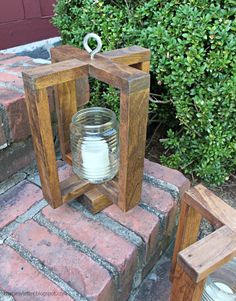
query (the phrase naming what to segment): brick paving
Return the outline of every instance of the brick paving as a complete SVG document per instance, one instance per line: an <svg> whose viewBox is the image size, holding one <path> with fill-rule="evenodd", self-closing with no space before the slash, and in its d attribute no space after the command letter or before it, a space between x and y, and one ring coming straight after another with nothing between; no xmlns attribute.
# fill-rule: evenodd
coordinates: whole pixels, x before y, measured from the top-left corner
<svg viewBox="0 0 236 301"><path fill-rule="evenodd" d="M167 269L165 275L159 270L163 262L156 266L162 255L173 240L176 227L176 211L180 194L189 184L188 180L180 173L164 167L158 173L159 179L154 172L159 168L158 164L145 160L145 169L142 198L140 205L125 214L114 205L93 216L82 204L75 200L55 210L50 207L43 198L38 174L26 174L24 179L4 192L0 195L0 300L44 300L123 301L135 301L148 300L165 301L169 292L169 283L167 279ZM71 173L71 168L58 160L60 178L65 180Z"/></svg>

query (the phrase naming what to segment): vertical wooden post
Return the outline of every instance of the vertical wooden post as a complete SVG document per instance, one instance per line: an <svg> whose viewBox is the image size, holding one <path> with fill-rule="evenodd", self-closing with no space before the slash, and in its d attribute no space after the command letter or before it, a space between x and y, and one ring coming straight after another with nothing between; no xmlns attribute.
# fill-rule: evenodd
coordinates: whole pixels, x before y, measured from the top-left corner
<svg viewBox="0 0 236 301"><path fill-rule="evenodd" d="M204 279L198 283L194 282L188 275L184 270L182 267L177 264L176 266L175 273L175 277L173 282L171 296L170 301L200 301L201 299L205 283Z"/></svg>
<svg viewBox="0 0 236 301"><path fill-rule="evenodd" d="M75 81L67 81L69 82L62 83L57 85L55 90L56 92L56 97L55 102L57 115L58 127L58 131L60 143L61 152L63 160L68 161L66 156L70 151L70 125L72 117L77 111L76 89L76 85Z"/></svg>
<svg viewBox="0 0 236 301"><path fill-rule="evenodd" d="M125 92L121 92L120 121L120 165L121 167L119 173L119 196L118 205L123 211L127 211L137 205L140 201L141 191L142 187L144 159L145 151L146 135L148 112L149 89L145 89L143 90L129 94Z"/></svg>
<svg viewBox="0 0 236 301"><path fill-rule="evenodd" d="M187 205L183 199L181 203L181 208L180 212L178 228L176 237L176 241L173 256L170 277L172 281L175 271L178 253L195 242L197 241L199 230L200 225L202 218L201 214L191 207Z"/></svg>
<svg viewBox="0 0 236 301"><path fill-rule="evenodd" d="M56 163L56 156L55 152L50 112L49 108L48 97L46 88L38 90L33 90L26 86L25 88L26 94L25 93L28 113L31 129L32 134L32 138L36 156L43 193L45 198L50 204L54 208L58 207L58 203L62 204L61 194L58 175Z"/></svg>

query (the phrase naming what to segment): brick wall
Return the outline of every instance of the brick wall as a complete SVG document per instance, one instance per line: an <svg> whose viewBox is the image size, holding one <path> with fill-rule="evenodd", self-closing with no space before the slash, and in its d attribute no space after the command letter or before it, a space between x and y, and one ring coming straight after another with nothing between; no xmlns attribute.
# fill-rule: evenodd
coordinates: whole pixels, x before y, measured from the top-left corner
<svg viewBox="0 0 236 301"><path fill-rule="evenodd" d="M28 43L35 41L53 37L58 35L56 28L50 23L51 17L53 14L53 5L55 2L55 0L1 0L0 5L0 49L4 49Z"/></svg>

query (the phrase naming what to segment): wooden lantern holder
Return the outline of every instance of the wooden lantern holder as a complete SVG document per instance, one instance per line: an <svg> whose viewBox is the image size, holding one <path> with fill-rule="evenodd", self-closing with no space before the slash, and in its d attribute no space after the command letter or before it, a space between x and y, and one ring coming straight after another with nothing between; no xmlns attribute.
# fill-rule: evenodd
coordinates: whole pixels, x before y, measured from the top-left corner
<svg viewBox="0 0 236 301"><path fill-rule="evenodd" d="M234 257L236 256L236 210L227 204L202 185L198 185L186 192L181 202L181 209L178 228L173 256L171 273L170 278L173 283L170 301L201 301L205 283L208 276ZM207 220L218 229L209 235L198 241L199 230L202 218Z"/></svg>
<svg viewBox="0 0 236 301"><path fill-rule="evenodd" d="M150 81L149 71L150 61L150 50L135 46L116 50L97 55L92 60L87 52L71 46L66 45L51 49L52 64L36 68L23 72L23 77L26 97L26 101L35 153L44 197L53 208L57 208L66 202L82 196L82 200L95 214L112 203L117 204L123 211L127 211L138 204L141 196L148 110L148 105ZM120 89L120 162L119 177L100 185L93 185L86 181L79 179L77 175L73 175L60 183L58 174L48 98L48 87L55 87L55 101L58 124L58 130L61 153L64 161L71 165L71 157L69 127L72 117L77 111L81 107L89 101L89 76Z"/></svg>

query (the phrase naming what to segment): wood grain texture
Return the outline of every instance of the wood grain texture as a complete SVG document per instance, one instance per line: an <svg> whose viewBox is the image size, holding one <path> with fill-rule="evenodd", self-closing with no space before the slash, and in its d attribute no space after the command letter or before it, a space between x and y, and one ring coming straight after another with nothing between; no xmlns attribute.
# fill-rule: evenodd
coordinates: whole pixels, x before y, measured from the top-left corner
<svg viewBox="0 0 236 301"><path fill-rule="evenodd" d="M112 60L112 61L120 64L131 65L137 64L145 62L150 61L150 50L139 46L131 46L131 47L113 50L102 53L101 55L105 58ZM141 70L143 69L139 68L137 68Z"/></svg>
<svg viewBox="0 0 236 301"><path fill-rule="evenodd" d="M110 200L114 203L116 204L118 203L119 193L118 180L115 176L115 178L109 181L102 184L96 186L97 189L102 193Z"/></svg>
<svg viewBox="0 0 236 301"><path fill-rule="evenodd" d="M80 179L77 175L72 175L72 176L68 178L60 183L60 187L62 196L62 199L63 203L67 202L80 196L86 192L90 189L92 189L93 185L88 182L85 181Z"/></svg>
<svg viewBox="0 0 236 301"><path fill-rule="evenodd" d="M71 148L70 147L70 124L73 116L77 111L76 85L74 79L73 81L69 81L65 83L59 84L55 87L55 102L57 115L58 127L58 134L60 143L60 147L63 160L67 161L65 155L70 152Z"/></svg>
<svg viewBox="0 0 236 301"><path fill-rule="evenodd" d="M189 190L186 194L186 203L187 203L198 211L199 211L201 215L207 219L211 223L218 227L225 224L232 229L236 231L236 209L231 207L219 198L209 190L205 187L200 184Z"/></svg>
<svg viewBox="0 0 236 301"><path fill-rule="evenodd" d="M77 106L80 108L87 104L89 102L90 96L90 89L88 76L81 76L80 78L76 80L76 86L77 102Z"/></svg>
<svg viewBox="0 0 236 301"><path fill-rule="evenodd" d="M22 75L25 83L33 89L41 89L45 88L69 81L77 79L81 76L86 76L88 73L88 67L86 63L74 59L66 61L42 66L30 69L26 71L22 72Z"/></svg>
<svg viewBox="0 0 236 301"><path fill-rule="evenodd" d="M88 74L86 75L81 75L79 78L75 79L76 85L77 104L77 107L82 107L89 102L90 96L90 90L89 83ZM56 59L51 54L51 59L52 63L57 63Z"/></svg>
<svg viewBox="0 0 236 301"><path fill-rule="evenodd" d="M101 55L97 54L94 60L91 60L90 56L87 52L74 47L67 45L52 48L51 53L55 61L60 61L67 60L72 58L76 58L80 60L89 65L89 72L90 76L124 91L130 93L142 90L149 86L150 78L149 74L146 73L135 68L130 67L124 64L117 64L112 61L105 58Z"/></svg>
<svg viewBox="0 0 236 301"><path fill-rule="evenodd" d="M203 279L200 283L195 283L188 275L184 270L182 267L177 264L176 269L174 281L172 286L172 290L171 294L170 301L200 301L202 297L205 282Z"/></svg>
<svg viewBox="0 0 236 301"><path fill-rule="evenodd" d="M119 183L119 198L118 205L123 211L127 211L137 205L140 201L142 186L143 170L145 150L146 136L148 110L149 88L136 93L128 94L121 91L120 121L120 160Z"/></svg>
<svg viewBox="0 0 236 301"><path fill-rule="evenodd" d="M150 69L150 61L146 61L144 62L138 63L130 66L132 66L132 67L143 71L147 73L149 73Z"/></svg>
<svg viewBox="0 0 236 301"><path fill-rule="evenodd" d="M95 214L101 211L107 207L113 204L113 202L108 199L105 195L101 193L98 189L94 188L84 193L79 200L91 213Z"/></svg>
<svg viewBox="0 0 236 301"><path fill-rule="evenodd" d="M62 200L57 169L56 159L51 122L47 91L46 89L42 89L35 91L31 89L26 85L25 88L25 96L33 142L36 157L37 161L42 188L43 193L44 197L50 204L54 209L62 204Z"/></svg>
<svg viewBox="0 0 236 301"><path fill-rule="evenodd" d="M222 265L236 256L236 233L227 226L224 226L219 229L201 240L195 243L179 253L178 262L182 267L188 275L190 275L194 282L199 282L206 278L210 274L218 269Z"/></svg>
<svg viewBox="0 0 236 301"><path fill-rule="evenodd" d="M179 219L177 232L175 245L172 260L170 279L173 280L177 259L177 257L180 251L181 251L192 244L197 241L198 236L199 232L199 229L202 218L201 214L187 204L185 203L185 199L186 195L185 194L184 198L181 203L181 207Z"/></svg>

